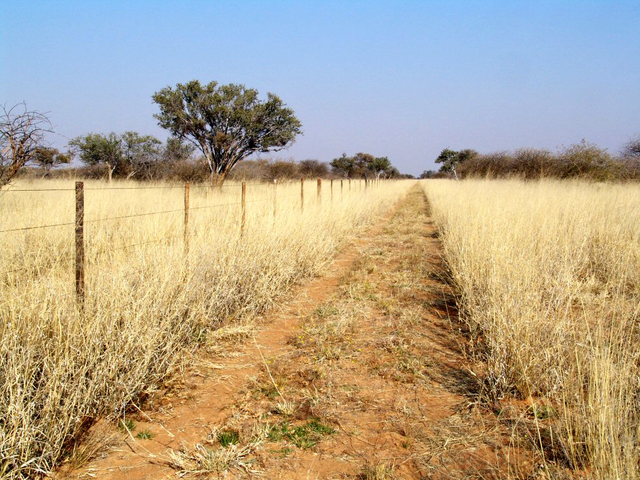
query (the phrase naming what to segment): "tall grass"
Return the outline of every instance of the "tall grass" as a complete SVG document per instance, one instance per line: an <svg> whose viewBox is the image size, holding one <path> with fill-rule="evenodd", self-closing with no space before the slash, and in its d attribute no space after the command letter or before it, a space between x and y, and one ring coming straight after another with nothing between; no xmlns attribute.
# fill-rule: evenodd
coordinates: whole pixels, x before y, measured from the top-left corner
<svg viewBox="0 0 640 480"><path fill-rule="evenodd" d="M355 234L406 191L409 183L398 182L364 190L354 183L349 191L346 180L343 193L334 181L333 201L327 181L319 202L312 182L306 184L304 213L300 212L300 183L278 186L277 215L273 218L273 186L248 186L246 232L240 239L240 206L201 207L239 203L240 186L228 184L220 191L203 187L191 189L190 250L186 259L183 246L183 191L179 189L147 189L130 182L110 185L135 189L100 189L105 184L86 183L87 255L87 298L83 309L76 305L74 290L73 225L0 234L0 464L0 478L23 478L50 471L61 459L66 447L95 417L118 414L144 392L152 391L179 360L181 352L206 340L209 332L225 322L246 321L276 302L290 286L324 269L338 247ZM0 192L0 230L38 225L74 222L74 191L20 192L16 189L73 188L71 180L17 184L12 191ZM107 220L112 217L178 209L165 214Z"/></svg>
<svg viewBox="0 0 640 480"><path fill-rule="evenodd" d="M434 180L423 184L442 235L445 254L460 296L461 313L476 338L481 340L482 354L488 362L486 377L489 395L497 399L510 392L549 406L551 435L538 435L539 447L549 454L548 441L560 442L562 461L594 478L639 479L640 473L640 187L634 184L619 185L550 181L537 182L473 180L459 182Z"/></svg>

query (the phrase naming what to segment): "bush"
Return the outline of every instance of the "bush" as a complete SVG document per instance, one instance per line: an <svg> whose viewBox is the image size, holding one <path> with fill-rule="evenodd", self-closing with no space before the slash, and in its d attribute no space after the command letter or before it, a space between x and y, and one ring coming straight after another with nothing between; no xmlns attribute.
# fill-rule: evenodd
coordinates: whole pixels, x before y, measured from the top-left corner
<svg viewBox="0 0 640 480"><path fill-rule="evenodd" d="M326 177L328 173L328 165L324 163L317 160L310 159L308 160L303 160L299 162L300 167L299 168L301 176L308 178Z"/></svg>
<svg viewBox="0 0 640 480"><path fill-rule="evenodd" d="M559 154L557 158L556 166L558 170L557 175L560 178L588 178L596 180L611 180L619 177L618 164L614 162L613 157L604 150L583 140L582 142L563 149Z"/></svg>
<svg viewBox="0 0 640 480"><path fill-rule="evenodd" d="M634 159L640 161L640 135L638 137L629 141L624 147L621 153L622 158L627 159Z"/></svg>
<svg viewBox="0 0 640 480"><path fill-rule="evenodd" d="M512 160L511 170L513 173L528 179L542 178L548 175L553 170L554 160L554 156L550 151L530 148L522 148L514 152Z"/></svg>
<svg viewBox="0 0 640 480"><path fill-rule="evenodd" d="M204 161L195 161L184 160L182 161L171 162L165 165L163 170L164 178L183 182L200 183L208 182L210 179L210 173L208 167Z"/></svg>
<svg viewBox="0 0 640 480"><path fill-rule="evenodd" d="M299 168L295 161L291 160L278 160L268 164L264 178L271 181L298 178L300 175Z"/></svg>
<svg viewBox="0 0 640 480"><path fill-rule="evenodd" d="M640 179L640 160L632 157L622 158L615 158L604 149L583 140L582 142L562 149L556 154L544 149L523 148L512 152L504 151L480 155L470 159L460 164L458 170L461 177L466 178L519 178L528 180L544 178L555 178L564 179L577 178L598 181L627 180Z"/></svg>
<svg viewBox="0 0 640 480"><path fill-rule="evenodd" d="M313 178L318 177L327 178L336 177L328 172L328 165L317 160L304 160L299 163L292 159L279 159L271 160L261 159L259 160L244 160L237 165L228 176L228 180L241 181L258 181L289 180L298 179L302 177ZM195 159L191 158L183 159L162 158L157 160L137 163L135 170L130 172L130 178L137 181L167 181L201 183L210 182L211 175L208 167L203 158ZM109 177L108 167L103 164L97 164L77 167L52 169L49 173L43 168L26 168L20 171L19 176L23 178L35 179L44 177L61 178L105 179Z"/></svg>
<svg viewBox="0 0 640 480"><path fill-rule="evenodd" d="M461 177L479 177L488 178L509 176L509 171L511 168L511 155L507 152L497 152L478 156L465 162L459 166L458 171Z"/></svg>

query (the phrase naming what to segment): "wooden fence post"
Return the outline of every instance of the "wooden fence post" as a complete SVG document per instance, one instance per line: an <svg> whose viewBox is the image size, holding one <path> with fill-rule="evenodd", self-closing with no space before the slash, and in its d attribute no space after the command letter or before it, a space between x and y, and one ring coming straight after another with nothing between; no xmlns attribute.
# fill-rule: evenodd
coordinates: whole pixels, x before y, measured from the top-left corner
<svg viewBox="0 0 640 480"><path fill-rule="evenodd" d="M274 179L273 201L273 214L274 220L275 222L277 210L277 187L278 183L277 179Z"/></svg>
<svg viewBox="0 0 640 480"><path fill-rule="evenodd" d="M330 199L332 203L333 201L333 179L331 179L330 182Z"/></svg>
<svg viewBox="0 0 640 480"><path fill-rule="evenodd" d="M304 178L301 178L301 212L305 211L304 210Z"/></svg>
<svg viewBox="0 0 640 480"><path fill-rule="evenodd" d="M189 232L188 228L189 224L189 212L190 190L190 183L186 182L184 186L184 248L184 253L187 258L189 251Z"/></svg>
<svg viewBox="0 0 640 480"><path fill-rule="evenodd" d="M340 189L341 199L343 195L343 179L341 179L340 184Z"/></svg>
<svg viewBox="0 0 640 480"><path fill-rule="evenodd" d="M322 184L322 180L323 179L319 178L317 180L317 195L318 203L321 203L321 194Z"/></svg>
<svg viewBox="0 0 640 480"><path fill-rule="evenodd" d="M84 182L77 181L75 184L76 202L75 231L75 279L77 300L83 307L85 299L85 260L84 237Z"/></svg>
<svg viewBox="0 0 640 480"><path fill-rule="evenodd" d="M246 222L246 181L242 182L241 205L241 239L244 235L245 228Z"/></svg>

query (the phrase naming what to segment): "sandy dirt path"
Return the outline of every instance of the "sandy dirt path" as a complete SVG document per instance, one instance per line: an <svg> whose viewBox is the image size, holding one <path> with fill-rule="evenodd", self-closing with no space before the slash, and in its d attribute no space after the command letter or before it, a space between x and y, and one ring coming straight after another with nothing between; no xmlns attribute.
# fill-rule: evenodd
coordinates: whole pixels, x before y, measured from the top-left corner
<svg viewBox="0 0 640 480"><path fill-rule="evenodd" d="M504 478L504 474L525 478L531 466L523 454L509 445L509 433L494 416L477 402L478 386L463 352L466 341L457 324L449 287L445 281L439 241L423 192L417 185L394 211L339 255L326 275L301 286L279 310L270 312L255 328L230 328L221 330L216 348L194 361L182 385L168 393L149 410L134 416L135 428L126 439L80 469L58 473L59 478L154 479L182 477L296 479L325 478Z"/></svg>

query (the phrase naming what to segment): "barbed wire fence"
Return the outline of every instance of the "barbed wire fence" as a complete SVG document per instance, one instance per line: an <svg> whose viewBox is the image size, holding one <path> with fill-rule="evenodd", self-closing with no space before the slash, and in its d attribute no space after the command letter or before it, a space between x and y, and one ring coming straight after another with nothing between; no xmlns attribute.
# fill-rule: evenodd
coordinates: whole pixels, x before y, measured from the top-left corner
<svg viewBox="0 0 640 480"><path fill-rule="evenodd" d="M6 189L1 194L28 192L75 192L75 221L65 222L11 228L0 230L0 234L73 226L74 230L74 245L72 257L74 261L75 277L75 297L81 308L84 304L86 291L85 274L87 266L86 245L86 225L128 219L161 215L183 213L183 232L142 242L138 242L111 248L98 254L129 249L141 246L175 240L182 236L185 262L188 258L190 243L190 211L236 206L240 207L239 234L242 239L246 234L248 204L266 204L270 201L267 197L247 201L247 186L269 187L270 183L250 182L243 181L240 185L225 185L214 187L206 185L192 185L188 182L181 186L90 187L86 189L83 181L77 181L74 188L46 188L40 189L26 188ZM85 192L128 190L165 190L167 189L179 189L184 191L184 204L182 208L138 213L103 218L85 219ZM190 194L193 189L232 189L240 187L240 201L197 206L190 206ZM282 195L278 196L278 180L273 181L272 214L266 214L261 217L272 216L276 220L278 213L278 199L299 197L301 215L305 210L305 178L300 178L300 194ZM381 184L384 179L340 179L340 197L344 196L345 184L348 191L365 191L370 188ZM321 178L316 179L316 204L322 207L323 182ZM33 270L30 266L4 271L5 275ZM329 200L332 205L334 199L334 179L329 179Z"/></svg>

